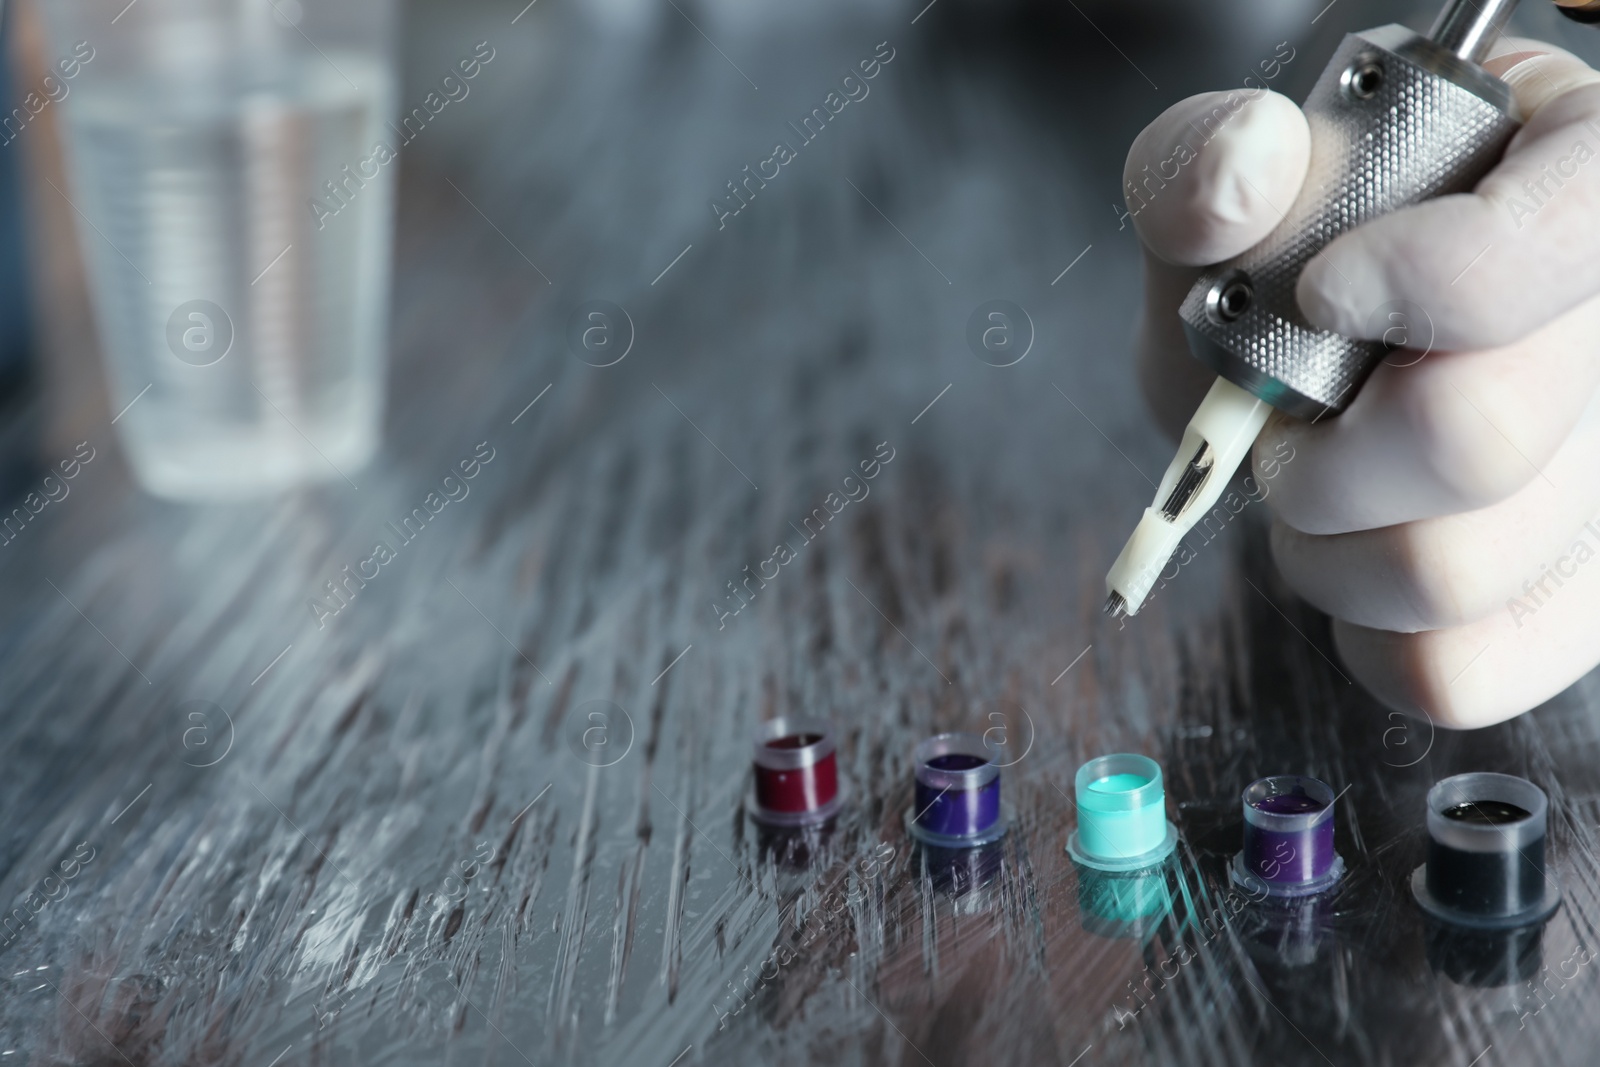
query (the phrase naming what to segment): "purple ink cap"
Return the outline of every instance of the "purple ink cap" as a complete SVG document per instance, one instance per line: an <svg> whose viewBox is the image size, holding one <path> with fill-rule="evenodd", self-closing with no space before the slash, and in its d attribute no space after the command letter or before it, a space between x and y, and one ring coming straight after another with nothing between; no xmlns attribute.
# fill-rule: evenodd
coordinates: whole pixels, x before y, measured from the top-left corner
<svg viewBox="0 0 1600 1067"><path fill-rule="evenodd" d="M1323 892L1337 883L1344 873L1344 865L1334 848L1334 793L1328 785L1309 776L1286 775L1261 778L1246 788L1241 796L1244 819L1243 850L1233 858L1232 878L1244 888L1278 897L1301 897Z"/></svg>
<svg viewBox="0 0 1600 1067"><path fill-rule="evenodd" d="M982 739L974 734L950 733L935 736L918 744L913 754L915 766L915 799L913 809L907 813L908 830L924 844L946 847L968 847L994 841L1005 834L1007 820L1000 793L1000 770Z"/></svg>

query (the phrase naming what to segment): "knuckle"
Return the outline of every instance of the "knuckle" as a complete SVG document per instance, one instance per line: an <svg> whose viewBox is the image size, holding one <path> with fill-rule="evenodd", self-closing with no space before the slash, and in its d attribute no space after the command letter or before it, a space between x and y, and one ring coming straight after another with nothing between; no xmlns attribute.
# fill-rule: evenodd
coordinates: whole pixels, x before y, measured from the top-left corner
<svg viewBox="0 0 1600 1067"><path fill-rule="evenodd" d="M1438 293L1431 302L1440 309L1436 316L1441 344L1454 348L1488 349L1509 345L1525 336L1538 323L1532 318L1538 312L1530 306L1506 299L1506 292L1514 286L1499 263L1481 265L1456 281L1449 276L1457 264L1440 262L1436 256L1432 263L1433 283L1427 288ZM1424 297L1433 295L1424 291Z"/></svg>
<svg viewBox="0 0 1600 1067"><path fill-rule="evenodd" d="M1341 594L1341 566L1330 557L1331 538L1300 532L1275 515L1269 535L1269 543L1273 561L1280 575L1296 594L1318 609L1336 618L1348 617L1351 613L1349 601Z"/></svg>
<svg viewBox="0 0 1600 1067"><path fill-rule="evenodd" d="M1492 695L1476 686L1455 684L1462 669L1460 657L1447 651L1451 646L1451 642L1435 640L1431 634L1420 634L1402 642L1403 669L1411 681L1411 696L1417 709L1438 727L1454 730L1474 729L1502 718L1491 705Z"/></svg>
<svg viewBox="0 0 1600 1067"><path fill-rule="evenodd" d="M1495 568L1486 565L1469 546L1459 545L1448 530L1431 521L1332 535L1307 535L1279 521L1272 526L1271 547L1275 563L1292 589L1322 611L1355 624L1403 633L1442 629L1467 623L1488 614L1495 607L1490 576Z"/></svg>
<svg viewBox="0 0 1600 1067"><path fill-rule="evenodd" d="M1387 633L1336 620L1333 628L1336 649L1355 678L1387 708L1427 721L1434 728L1446 730L1471 730L1506 719L1520 710L1507 705L1499 687L1456 684L1464 667L1473 657L1473 650L1464 651L1455 631L1434 631L1411 634Z"/></svg>
<svg viewBox="0 0 1600 1067"><path fill-rule="evenodd" d="M1425 387L1411 390L1405 408L1415 430L1419 453L1429 473L1463 509L1481 508L1500 502L1527 485L1538 473L1531 460L1501 429L1508 421L1503 412L1486 409L1483 400L1474 400L1448 379L1421 382Z"/></svg>
<svg viewBox="0 0 1600 1067"><path fill-rule="evenodd" d="M1433 630L1462 625L1483 617L1493 609L1495 583L1490 580L1496 569L1494 560L1481 558L1474 546L1455 536L1450 519L1407 523L1394 529L1394 562L1393 573L1396 595L1404 598L1414 616L1417 630Z"/></svg>

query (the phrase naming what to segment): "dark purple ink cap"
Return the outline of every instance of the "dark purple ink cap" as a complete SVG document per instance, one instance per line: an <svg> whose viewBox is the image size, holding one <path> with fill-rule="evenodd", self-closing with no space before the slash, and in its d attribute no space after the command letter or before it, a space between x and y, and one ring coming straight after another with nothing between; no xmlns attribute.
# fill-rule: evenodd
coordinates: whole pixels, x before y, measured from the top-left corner
<svg viewBox="0 0 1600 1067"><path fill-rule="evenodd" d="M1280 897L1301 897L1323 892L1336 884L1344 872L1344 863L1334 849L1334 791L1315 777L1283 775L1258 779L1241 794L1244 823L1242 851L1235 856L1232 866L1233 881L1248 889Z"/></svg>
<svg viewBox="0 0 1600 1067"><path fill-rule="evenodd" d="M937 735L918 744L913 754L915 766L915 806L906 818L910 832L926 844L949 847L968 847L993 841L1004 834L1007 822L1000 795L1000 772L982 738L972 734L950 733Z"/></svg>

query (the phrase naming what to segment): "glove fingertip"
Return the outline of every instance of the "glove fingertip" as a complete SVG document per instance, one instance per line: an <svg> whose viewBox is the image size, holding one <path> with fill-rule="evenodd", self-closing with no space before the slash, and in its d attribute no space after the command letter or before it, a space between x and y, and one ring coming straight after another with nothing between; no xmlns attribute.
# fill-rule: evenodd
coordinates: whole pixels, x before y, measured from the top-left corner
<svg viewBox="0 0 1600 1067"><path fill-rule="evenodd" d="M1178 265L1203 265L1232 257L1261 240L1286 213L1303 183L1310 156L1310 129L1300 109L1284 96L1268 91L1231 90L1204 94L1178 102L1147 127L1134 142L1124 171L1128 211L1143 242L1159 258Z"/></svg>

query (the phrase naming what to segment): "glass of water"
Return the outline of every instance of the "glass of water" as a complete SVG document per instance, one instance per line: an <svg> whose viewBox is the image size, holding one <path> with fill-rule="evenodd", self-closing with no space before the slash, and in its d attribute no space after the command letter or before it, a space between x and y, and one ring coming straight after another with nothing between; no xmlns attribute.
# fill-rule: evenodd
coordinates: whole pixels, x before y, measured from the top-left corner
<svg viewBox="0 0 1600 1067"><path fill-rule="evenodd" d="M121 439L139 482L156 495L189 499L249 496L315 480L350 480L377 448L381 423L393 197L399 140L386 125L395 95L392 0L48 0L49 66L67 129L68 196L75 210Z"/></svg>

